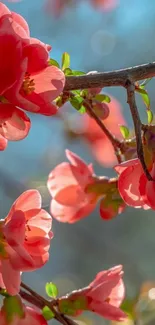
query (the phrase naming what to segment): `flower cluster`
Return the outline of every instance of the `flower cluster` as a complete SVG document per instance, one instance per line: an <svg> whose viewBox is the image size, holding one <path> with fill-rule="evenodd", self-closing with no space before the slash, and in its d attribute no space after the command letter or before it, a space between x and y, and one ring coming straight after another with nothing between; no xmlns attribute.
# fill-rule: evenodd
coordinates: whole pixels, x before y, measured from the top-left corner
<svg viewBox="0 0 155 325"><path fill-rule="evenodd" d="M31 123L29 117L21 109L34 113L46 115L51 115L56 114L57 109L53 101L61 92L63 90L65 79L63 72L55 66L51 66L49 62L49 51L51 50L51 46L43 43L38 39L30 37L30 33L28 25L24 18L18 14L10 11L5 5L0 2L0 44L1 48L0 57L0 150L4 150L7 144L7 140L17 141L26 137L30 129ZM11 54L11 61L10 58L10 52Z"/></svg>
<svg viewBox="0 0 155 325"><path fill-rule="evenodd" d="M52 196L51 207L51 213L53 217L62 222L74 223L87 216L94 210L99 199L101 199L100 206L100 214L103 219L111 219L124 210L125 205L119 194L117 187L117 179L109 179L105 177L97 177L94 173L92 164L88 165L78 156L72 152L66 149L66 155L70 163L64 162L57 166L49 175L47 184L49 191Z"/></svg>
<svg viewBox="0 0 155 325"><path fill-rule="evenodd" d="M45 210L41 209L41 196L37 190L28 190L21 195L14 203L5 219L0 220L0 287L6 289L10 295L15 295L19 292L21 279L21 273L24 271L33 271L43 266L48 261L49 257L50 240L52 239L53 235L51 231L52 222L52 218Z"/></svg>
<svg viewBox="0 0 155 325"><path fill-rule="evenodd" d="M119 308L124 298L125 292L124 284L122 280L123 270L121 265L112 268L106 271L99 272L94 280L86 287L79 290L73 292L59 299L59 308L62 313L64 309L68 309L69 314L73 316L81 314L85 310L89 310L98 314L103 317L107 319L113 320L120 321L124 320L126 318L126 314Z"/></svg>

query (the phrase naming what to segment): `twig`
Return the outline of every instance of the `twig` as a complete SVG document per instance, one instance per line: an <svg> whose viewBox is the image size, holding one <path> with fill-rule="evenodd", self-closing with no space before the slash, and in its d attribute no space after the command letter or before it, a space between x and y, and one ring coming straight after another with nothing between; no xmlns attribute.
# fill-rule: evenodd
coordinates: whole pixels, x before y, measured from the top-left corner
<svg viewBox="0 0 155 325"><path fill-rule="evenodd" d="M88 74L80 76L70 76L66 77L66 84L64 90L64 91L93 88L100 87L100 88L114 86L121 86L126 87L126 81L129 79L133 82L145 79L151 78L155 76L155 62L151 62L153 63L149 63L124 69L107 72L99 72L91 74Z"/></svg>
<svg viewBox="0 0 155 325"><path fill-rule="evenodd" d="M121 161L121 159L119 151L125 150L125 143L119 140L114 136L113 135L106 127L102 121L96 114L89 103L85 100L83 103L83 105L84 105L91 116L95 120L98 125L99 126L110 141L113 146L115 153L117 157L119 164Z"/></svg>
<svg viewBox="0 0 155 325"><path fill-rule="evenodd" d="M55 319L64 325L77 325L74 321L70 319L66 316L58 312L54 307L56 305L56 301L55 300L51 301L49 301L34 291L28 286L22 282L21 285L21 287L30 293L31 294L29 294L22 290L20 290L21 297L30 303L31 303L40 308L43 308L44 306L48 306L53 312L55 316Z"/></svg>
<svg viewBox="0 0 155 325"><path fill-rule="evenodd" d="M135 96L135 86L133 82L132 83L129 79L126 81L127 97L127 101L129 105L133 121L134 125L136 139L137 147L137 155L140 160L141 163L146 176L148 179L149 180L153 180L148 170L145 162L143 149L141 133L142 129L142 126L139 114L136 103Z"/></svg>

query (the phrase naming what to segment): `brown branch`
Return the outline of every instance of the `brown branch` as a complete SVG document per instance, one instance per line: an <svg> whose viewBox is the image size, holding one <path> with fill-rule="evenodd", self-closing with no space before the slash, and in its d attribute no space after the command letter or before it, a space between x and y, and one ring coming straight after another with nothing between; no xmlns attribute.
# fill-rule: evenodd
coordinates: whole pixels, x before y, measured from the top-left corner
<svg viewBox="0 0 155 325"><path fill-rule="evenodd" d="M126 146L125 144L126 143L119 140L114 136L113 135L106 127L102 121L96 114L89 103L85 100L83 103L83 104L86 108L92 118L94 118L94 119L98 125L110 141L113 146L115 153L117 157L119 164L122 161L121 158L119 151L124 151Z"/></svg>
<svg viewBox="0 0 155 325"><path fill-rule="evenodd" d="M141 133L142 129L142 125L139 114L138 109L136 104L135 93L135 85L129 80L126 81L127 97L127 101L129 105L134 125L136 139L137 147L137 155L140 160L142 166L145 174L148 179L149 180L153 180L147 168L144 157L143 147Z"/></svg>
<svg viewBox="0 0 155 325"><path fill-rule="evenodd" d="M22 288L29 292L29 293L26 292L22 290L20 290L20 294L23 299L32 304L36 306L41 309L45 306L47 306L51 309L55 316L55 319L59 322L64 325L77 325L73 320L62 314L58 312L54 306L57 305L56 300L50 301L41 296L33 290L28 286L22 282L21 285Z"/></svg>
<svg viewBox="0 0 155 325"><path fill-rule="evenodd" d="M66 77L66 82L65 86L64 91L93 88L100 87L100 88L114 86L121 86L125 87L126 86L126 82L128 79L132 81L133 82L145 79L151 78L155 76L155 62L151 62L153 63L149 63L124 69L107 72L103 72L91 73L85 75L79 76L70 76Z"/></svg>

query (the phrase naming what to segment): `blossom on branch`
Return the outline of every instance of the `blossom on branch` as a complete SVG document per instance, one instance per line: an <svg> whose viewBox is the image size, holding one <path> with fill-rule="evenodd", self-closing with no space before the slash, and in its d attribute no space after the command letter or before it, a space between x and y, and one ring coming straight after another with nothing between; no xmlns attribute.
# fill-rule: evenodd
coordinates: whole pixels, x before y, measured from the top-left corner
<svg viewBox="0 0 155 325"><path fill-rule="evenodd" d="M47 325L47 322L44 318L41 313L37 308L33 307L26 306L26 305L22 303L20 296L15 296L13 297L8 297L4 299L2 309L1 307L0 316L0 324L3 325L32 325Z"/></svg>
<svg viewBox="0 0 155 325"><path fill-rule="evenodd" d="M1 45L0 60L0 134L8 140L20 140L27 136L31 125L30 120L24 112L19 109L23 109L30 112L49 116L57 113L57 107L53 102L58 95L62 92L65 82L65 78L63 72L55 66L51 66L49 62L49 51L51 50L51 46L43 43L40 40L30 37L30 33L28 25L24 18L18 14L10 11L5 5L0 2L0 45Z"/></svg>
<svg viewBox="0 0 155 325"><path fill-rule="evenodd" d="M154 181L149 181L144 173L144 172L139 159L138 158L128 161L124 162L119 165L115 166L115 171L119 174L118 183L118 189L121 196L125 203L130 206L137 208L151 209L155 209L155 199L154 201L155 193L155 186ZM149 169L151 175L154 180L155 178L155 162L153 162Z"/></svg>
<svg viewBox="0 0 155 325"><path fill-rule="evenodd" d="M123 273L122 266L120 265L112 268L106 271L102 271L98 273L93 281L86 287L79 290L74 291L71 293L59 299L59 310L63 313L63 309L68 307L68 312L72 314L72 316L76 316L80 314L85 310L88 310L94 312L107 319L119 321L123 320L128 316L119 308L123 301L125 294L125 289L124 284L122 279Z"/></svg>
<svg viewBox="0 0 155 325"><path fill-rule="evenodd" d="M125 205L118 192L117 185L117 179L109 179L105 177L97 177L94 173L92 164L87 165L81 158L72 152L66 149L66 156L70 162L64 162L55 167L56 168L50 172L48 179L47 186L52 197L51 205L50 209L53 217L62 222L74 223L87 216L94 210L97 204L98 200L102 198L100 209L101 218L105 219L111 219L124 210Z"/></svg>
<svg viewBox="0 0 155 325"><path fill-rule="evenodd" d="M12 206L6 218L0 221L0 287L6 289L10 295L16 295L19 291L21 276L21 272L26 271L32 271L41 267L48 261L49 257L50 240L52 239L53 235L51 231L52 221L51 217L45 210L41 209L41 196L37 190L28 190L19 196Z"/></svg>

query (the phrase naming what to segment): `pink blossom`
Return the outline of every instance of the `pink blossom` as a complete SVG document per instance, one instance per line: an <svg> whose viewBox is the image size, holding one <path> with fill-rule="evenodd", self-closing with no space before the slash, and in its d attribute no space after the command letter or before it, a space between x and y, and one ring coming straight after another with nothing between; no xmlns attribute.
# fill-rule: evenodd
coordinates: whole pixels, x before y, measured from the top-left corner
<svg viewBox="0 0 155 325"><path fill-rule="evenodd" d="M87 216L92 212L97 204L98 200L102 199L100 203L100 212L101 218L106 220L110 219L123 212L125 205L122 199L119 194L117 187L117 179L110 179L106 177L97 177L94 173L92 165L87 165L82 159L72 152L66 149L66 155L70 163L64 162L58 165L55 169L50 172L48 179L47 186L52 197L51 205L50 210L53 217L62 222L74 223Z"/></svg>
<svg viewBox="0 0 155 325"><path fill-rule="evenodd" d="M96 195L91 193L86 193L85 189L88 185L93 183L94 179L92 165L87 165L82 159L72 152L66 149L66 155L70 163L64 162L57 166L49 175L47 184L49 191L52 196L51 207L51 213L53 217L62 222L67 222L72 223L84 217L90 213L94 209L96 202Z"/></svg>
<svg viewBox="0 0 155 325"><path fill-rule="evenodd" d="M125 294L125 289L124 284L122 279L123 273L121 264L106 271L99 272L96 277L87 287L73 292L63 297L59 301L59 308L62 312L64 302L67 301L71 303L74 316L79 315L84 310L88 310L94 312L107 319L119 321L123 320L127 317L125 313L119 308L123 301ZM77 307L77 303L81 303L81 306Z"/></svg>
<svg viewBox="0 0 155 325"><path fill-rule="evenodd" d="M6 149L8 141L7 142L7 138L6 140L3 136L0 135L0 151L2 151Z"/></svg>
<svg viewBox="0 0 155 325"><path fill-rule="evenodd" d="M8 140L17 141L15 140L20 140L27 136L31 125L30 120L25 113L20 110L20 108L35 113L46 115L52 115L57 113L57 108L53 101L61 92L63 90L65 79L63 72L59 69L49 64L49 53L51 47L37 39L31 38L28 24L23 17L9 10L4 4L0 3L0 45L1 45L0 60L0 134ZM10 58L10 52L11 54L11 61Z"/></svg>
<svg viewBox="0 0 155 325"><path fill-rule="evenodd" d="M150 208L155 209L154 197L155 193L155 189L154 182L152 181L148 181L145 175L142 167L140 162L138 158L127 161L119 165L115 166L115 169L119 175L118 182L118 189L121 196L124 201L127 205L132 206L136 208L141 208L148 209ZM151 175L155 180L155 165L153 162L153 165L150 170Z"/></svg>
<svg viewBox="0 0 155 325"><path fill-rule="evenodd" d="M40 268L48 261L49 257L50 240L53 236L51 229L52 218L45 210L41 209L41 196L37 190L28 190L21 195L14 203L5 219L1 220L0 227L0 273L1 271L0 287L5 287L10 295L14 295L18 293L21 279L20 278L21 271L31 271Z"/></svg>

